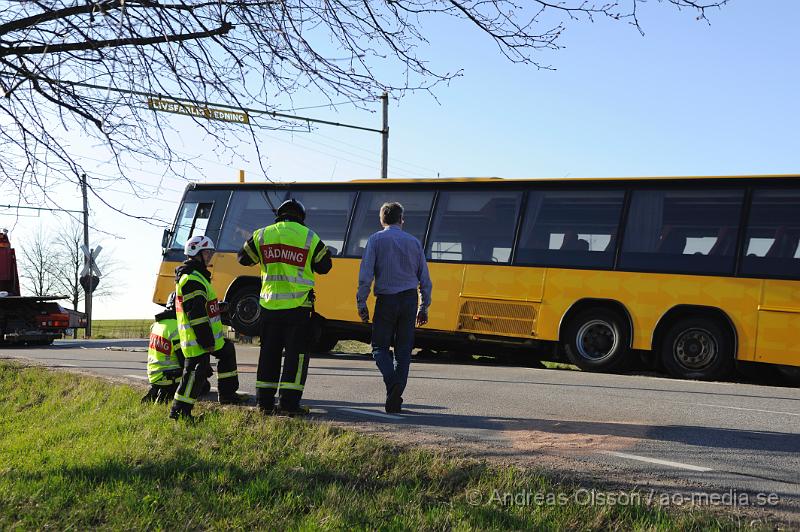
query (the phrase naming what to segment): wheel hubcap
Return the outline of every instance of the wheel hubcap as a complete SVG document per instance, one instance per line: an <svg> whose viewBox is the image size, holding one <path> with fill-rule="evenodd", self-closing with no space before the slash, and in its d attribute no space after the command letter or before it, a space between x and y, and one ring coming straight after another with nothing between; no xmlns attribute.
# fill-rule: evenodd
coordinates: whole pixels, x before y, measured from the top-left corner
<svg viewBox="0 0 800 532"><path fill-rule="evenodd" d="M585 359L597 362L605 359L612 355L616 350L618 345L619 339L612 325L602 320L591 320L581 326L577 333L576 340L576 345L579 355Z"/></svg>
<svg viewBox="0 0 800 532"><path fill-rule="evenodd" d="M712 364L717 357L718 349L717 342L713 334L706 330L702 329L689 329L680 334L677 338L674 345L674 350L675 360L682 366L687 369L694 370L702 369Z"/></svg>
<svg viewBox="0 0 800 532"><path fill-rule="evenodd" d="M257 297L250 296L242 299L237 303L235 310L236 317L242 324L249 325L256 323L260 316L260 305Z"/></svg>

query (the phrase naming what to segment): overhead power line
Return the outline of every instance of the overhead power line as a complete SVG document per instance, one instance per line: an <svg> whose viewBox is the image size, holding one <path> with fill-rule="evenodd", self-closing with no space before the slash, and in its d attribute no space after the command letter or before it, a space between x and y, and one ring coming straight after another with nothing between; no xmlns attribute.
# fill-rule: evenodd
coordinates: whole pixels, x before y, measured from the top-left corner
<svg viewBox="0 0 800 532"><path fill-rule="evenodd" d="M382 178L388 178L388 138L389 134L388 117L388 93L384 92L381 98L382 104L383 127L379 129L327 120L295 115L264 109L258 109L206 101L129 89L125 89L83 82L67 80L59 80L40 75L32 75L27 77L52 84L65 84L73 86L144 97L154 99L171 101L188 108L203 106L207 112L209 107L229 110L250 115L264 115L274 118L302 121L308 124L320 124L378 133L382 135L381 169L380 174ZM12 79L19 79L19 76L0 72L0 76Z"/></svg>
<svg viewBox="0 0 800 532"><path fill-rule="evenodd" d="M83 213L83 211L79 210L72 210L57 208L29 207L31 206L6 205L0 205L0 208L17 209L22 209L42 211L60 212Z"/></svg>
<svg viewBox="0 0 800 532"><path fill-rule="evenodd" d="M348 128L384 134L384 130L361 126L277 112L264 109L259 109L212 102L162 94L113 87L67 80L59 80L39 75L28 77L46 82L88 88L151 98L168 99L179 103L194 104L201 104L206 106L222 108L259 115L266 115L276 118L288 119ZM17 79L20 77L4 73L0 73L4 77Z"/></svg>

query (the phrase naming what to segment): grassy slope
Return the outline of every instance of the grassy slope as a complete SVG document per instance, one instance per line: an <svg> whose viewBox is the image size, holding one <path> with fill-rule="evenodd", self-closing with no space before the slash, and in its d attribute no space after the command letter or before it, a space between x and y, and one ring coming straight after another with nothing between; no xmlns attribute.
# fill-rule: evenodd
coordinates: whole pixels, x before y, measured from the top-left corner
<svg viewBox="0 0 800 532"><path fill-rule="evenodd" d="M425 451L398 448L384 441L314 422L262 417L251 409L198 407L207 412L203 421L195 425L168 421L165 407L139 404L139 391L83 376L0 363L0 470L0 529L21 528L226 529L399 528L426 529L626 529L727 528L734 524L697 513L671 514L638 506L595 507L578 505L529 507L467 504L466 495L472 489L485 494L526 489L542 492L567 490L533 473L510 468L497 469L483 463L447 458Z"/></svg>

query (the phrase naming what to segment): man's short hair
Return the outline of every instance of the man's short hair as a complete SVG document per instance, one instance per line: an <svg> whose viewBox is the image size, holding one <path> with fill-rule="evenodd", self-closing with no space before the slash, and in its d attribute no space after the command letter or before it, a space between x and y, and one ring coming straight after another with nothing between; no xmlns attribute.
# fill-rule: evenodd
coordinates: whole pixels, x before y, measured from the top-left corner
<svg viewBox="0 0 800 532"><path fill-rule="evenodd" d="M382 205L380 211L380 218L382 223L386 225L393 225L401 222L403 215L403 207L400 203L394 202L387 202Z"/></svg>

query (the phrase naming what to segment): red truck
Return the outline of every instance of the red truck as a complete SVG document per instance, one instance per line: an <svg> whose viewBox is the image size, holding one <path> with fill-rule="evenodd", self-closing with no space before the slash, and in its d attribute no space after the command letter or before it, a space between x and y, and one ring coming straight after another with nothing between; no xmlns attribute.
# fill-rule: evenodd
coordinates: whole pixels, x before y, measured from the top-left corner
<svg viewBox="0 0 800 532"><path fill-rule="evenodd" d="M3 229L0 233L0 345L15 344L40 345L50 345L54 339L61 338L65 330L71 328L86 328L86 314L63 308L56 302L68 298L64 296L21 296L15 251L10 244L7 231Z"/></svg>

